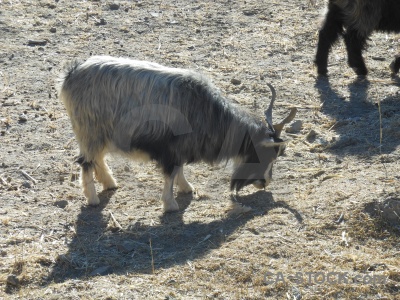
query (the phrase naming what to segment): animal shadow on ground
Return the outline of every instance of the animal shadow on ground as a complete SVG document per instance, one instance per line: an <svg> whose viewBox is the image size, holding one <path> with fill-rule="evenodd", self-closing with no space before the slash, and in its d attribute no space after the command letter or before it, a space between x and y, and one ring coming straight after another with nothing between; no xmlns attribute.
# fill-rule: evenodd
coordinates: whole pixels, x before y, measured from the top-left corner
<svg viewBox="0 0 400 300"><path fill-rule="evenodd" d="M226 216L207 223L199 222L185 223L183 219L185 211L163 214L157 224L152 225L145 225L137 222L126 228L110 226L113 221L111 214L106 208L112 194L108 192L100 194L101 205L97 207L89 207L83 206L76 222L76 236L70 241L68 252L59 256L53 269L48 278L48 282L62 282L66 280L100 275L135 273L150 273L160 268L167 268L179 264L184 264L192 260L203 256L213 249L219 248L239 228L253 218L267 215L270 210L277 208L283 208L292 213L299 223L303 223L300 213L284 202L274 202L271 192L259 191L253 194L235 198L241 203L251 207L252 211L233 217ZM187 207L190 203L192 197L180 195L176 198L181 207Z"/></svg>
<svg viewBox="0 0 400 300"><path fill-rule="evenodd" d="M372 83L366 78L359 77L348 85L348 89L350 94L349 99L339 95L332 87L327 77L319 76L316 81L315 86L319 92L322 105L322 112L334 118L336 122L331 128L339 134L339 139L327 145L327 150L339 155L358 155L363 154L374 155L393 152L400 143L400 139L392 138L390 132L397 129L392 127L399 127L396 120L400 114L400 99L393 97L388 97L381 100L379 105L368 100L368 90ZM382 142L380 139L380 130L381 126L390 134L384 134Z"/></svg>

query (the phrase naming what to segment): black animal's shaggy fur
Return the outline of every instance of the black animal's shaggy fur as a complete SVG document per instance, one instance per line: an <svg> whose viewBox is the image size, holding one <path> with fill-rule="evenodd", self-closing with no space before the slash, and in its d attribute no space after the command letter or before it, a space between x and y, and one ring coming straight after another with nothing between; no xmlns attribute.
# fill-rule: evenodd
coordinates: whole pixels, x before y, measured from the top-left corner
<svg viewBox="0 0 400 300"><path fill-rule="evenodd" d="M328 71L327 68L329 52L332 46L342 34L344 38L348 56L348 65L353 68L357 75L367 75L368 71L361 53L365 48L367 44L367 40L373 31L394 32L400 32L400 1L396 0L329 0L328 7L328 11L323 25L319 32L319 37L315 63L316 63L319 75L326 75ZM400 66L400 59L397 55L390 66L393 73L398 73Z"/></svg>

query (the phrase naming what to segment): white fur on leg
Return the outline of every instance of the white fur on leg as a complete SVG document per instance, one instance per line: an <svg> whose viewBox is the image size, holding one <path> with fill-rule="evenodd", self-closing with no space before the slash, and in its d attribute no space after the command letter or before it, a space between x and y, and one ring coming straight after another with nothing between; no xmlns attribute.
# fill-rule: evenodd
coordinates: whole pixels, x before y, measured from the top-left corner
<svg viewBox="0 0 400 300"><path fill-rule="evenodd" d="M194 191L194 188L186 179L183 172L183 167L184 166L180 167L176 177L176 182L178 186L178 192L185 193L190 193Z"/></svg>
<svg viewBox="0 0 400 300"><path fill-rule="evenodd" d="M96 160L95 168L95 172L97 180L103 185L103 189L106 190L113 189L117 188L117 184L115 180L111 174L111 171L108 166L105 162L103 157L101 158Z"/></svg>
<svg viewBox="0 0 400 300"><path fill-rule="evenodd" d="M165 178L164 189L161 198L163 202L163 211L166 212L170 212L177 211L179 210L179 206L175 199L174 200L173 191L173 183L174 181L172 177L166 176Z"/></svg>
<svg viewBox="0 0 400 300"><path fill-rule="evenodd" d="M93 168L89 167L86 171L82 169L81 176L81 180L82 184L83 192L87 199L88 203L88 205L98 205L100 202L99 198L98 198L94 184L93 172Z"/></svg>

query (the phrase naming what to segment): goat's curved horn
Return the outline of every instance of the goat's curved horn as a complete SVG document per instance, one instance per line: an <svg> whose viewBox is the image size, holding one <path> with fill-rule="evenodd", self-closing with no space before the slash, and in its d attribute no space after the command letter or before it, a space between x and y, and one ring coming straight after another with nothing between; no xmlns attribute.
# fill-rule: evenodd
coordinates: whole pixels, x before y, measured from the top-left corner
<svg viewBox="0 0 400 300"><path fill-rule="evenodd" d="M276 92L274 88L271 84L267 83L267 84L271 91L272 95L270 103L266 111L265 112L266 121L270 130L274 132L275 131L272 120L272 111L274 102L276 98Z"/></svg>
<svg viewBox="0 0 400 300"><path fill-rule="evenodd" d="M273 125L276 136L276 137L280 137L280 135L283 129L284 125L290 123L294 118L297 112L297 108L295 107L293 107L290 112L288 116L280 123L275 125Z"/></svg>

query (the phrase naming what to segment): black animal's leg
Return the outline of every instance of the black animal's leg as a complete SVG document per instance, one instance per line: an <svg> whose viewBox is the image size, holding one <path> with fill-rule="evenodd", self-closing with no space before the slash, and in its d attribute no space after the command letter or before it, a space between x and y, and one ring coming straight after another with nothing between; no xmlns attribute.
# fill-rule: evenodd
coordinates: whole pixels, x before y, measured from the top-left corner
<svg viewBox="0 0 400 300"><path fill-rule="evenodd" d="M343 17L340 8L330 3L328 8L328 12L325 19L323 27L320 29L316 55L315 62L317 66L317 70L319 75L326 75L327 73L328 58L329 52L334 43L338 40L339 36L343 33L343 23L342 21Z"/></svg>
<svg viewBox="0 0 400 300"><path fill-rule="evenodd" d="M400 54L399 54L395 56L395 58L390 65L390 68L392 72L392 75L394 75L398 73L400 69Z"/></svg>
<svg viewBox="0 0 400 300"><path fill-rule="evenodd" d="M348 57L348 63L351 68L355 71L357 75L367 75L368 71L362 56L362 51L366 45L366 38L360 35L358 31L350 29L348 29L344 36Z"/></svg>

